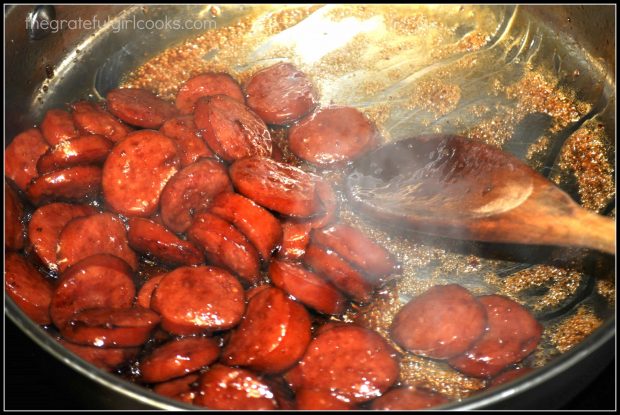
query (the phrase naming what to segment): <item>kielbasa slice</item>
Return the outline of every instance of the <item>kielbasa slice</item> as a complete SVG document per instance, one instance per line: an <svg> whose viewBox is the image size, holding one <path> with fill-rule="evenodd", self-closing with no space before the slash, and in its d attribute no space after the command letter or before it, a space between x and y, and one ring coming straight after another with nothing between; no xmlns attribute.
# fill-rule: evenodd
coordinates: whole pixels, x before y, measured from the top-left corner
<svg viewBox="0 0 620 415"><path fill-rule="evenodd" d="M26 195L33 204L38 205L51 201L78 201L91 200L96 198L100 192L102 181L102 172L101 168L94 166L75 166L47 173L37 177L29 184L26 190Z"/></svg>
<svg viewBox="0 0 620 415"><path fill-rule="evenodd" d="M114 255L122 259L133 269L137 269L138 260L133 250L128 246L127 233L124 225L118 217L109 213L100 213L89 216L73 218L60 233L57 252L57 264L61 272L83 259L95 254L109 254Z"/></svg>
<svg viewBox="0 0 620 415"><path fill-rule="evenodd" d="M17 135L5 149L5 171L6 177L10 178L17 186L20 190L25 191L31 180L38 176L38 172L36 166L39 159L49 148L38 128L32 128Z"/></svg>
<svg viewBox="0 0 620 415"><path fill-rule="evenodd" d="M245 301L243 288L236 278L223 269L209 266L180 267L165 275L154 292L150 307L162 315L162 327L168 331L177 334L188 334L199 333L206 330L215 331L228 329L238 324L242 317L245 309Z"/></svg>
<svg viewBox="0 0 620 415"><path fill-rule="evenodd" d="M4 233L5 237L5 248L8 250L14 250L16 251L22 249L24 245L24 228L22 220L24 212L23 210L23 206L16 192L5 181L5 229Z"/></svg>
<svg viewBox="0 0 620 415"><path fill-rule="evenodd" d="M73 111L73 118L76 125L81 132L85 134L92 134L104 136L111 141L116 143L122 139L134 129L126 125L98 105L84 101L80 101L72 105Z"/></svg>
<svg viewBox="0 0 620 415"><path fill-rule="evenodd" d="M157 129L168 119L175 116L179 113L173 104L158 97L153 93L147 90L138 88L122 88L111 90L107 96L108 108L111 113L123 121L134 126L151 129Z"/></svg>
<svg viewBox="0 0 620 415"><path fill-rule="evenodd" d="M5 261L5 291L28 317L38 324L43 325L51 323L49 308L53 292L53 285L35 268L29 263L18 253L6 253Z"/></svg>
<svg viewBox="0 0 620 415"><path fill-rule="evenodd" d="M223 164L213 159L204 159L186 167L173 177L163 190L161 198L161 218L168 228L178 233L185 232L193 222L193 215L207 210L213 198L220 193L233 191L226 169Z"/></svg>
<svg viewBox="0 0 620 415"><path fill-rule="evenodd" d="M465 288L455 284L449 284L431 288L422 294L410 300L396 315L391 326L391 335L393 340L402 347L416 354L437 359L447 359L465 352L483 335L487 324L487 316L483 305Z"/></svg>
<svg viewBox="0 0 620 415"><path fill-rule="evenodd" d="M177 144L179 149L181 166L184 167L195 162L200 158L207 157L212 157L213 153L199 134L199 130L197 129L192 116L180 116L169 119L165 122L160 129L161 133L170 138L174 139Z"/></svg>
<svg viewBox="0 0 620 415"><path fill-rule="evenodd" d="M343 313L346 303L346 299L334 286L317 275L307 270L300 265L278 260L273 260L269 268L269 275L274 285L283 290L294 297L303 304L321 313L328 314L338 315Z"/></svg>
<svg viewBox="0 0 620 415"><path fill-rule="evenodd" d="M499 373L507 366L519 362L535 350L540 340L542 333L542 326L535 319L529 311L516 302L506 297L498 295L486 295L479 297L480 303L485 307L488 318L488 327L485 333L465 353L450 360L449 364L459 371L469 376L478 377L491 377ZM465 320L459 319L461 324Z"/></svg>
<svg viewBox="0 0 620 415"><path fill-rule="evenodd" d="M296 394L297 410L344 410L353 409L354 405L346 400L333 395L329 390L304 388L297 391Z"/></svg>
<svg viewBox="0 0 620 415"><path fill-rule="evenodd" d="M390 390L385 394L372 402L371 409L376 410L410 410L430 408L447 403L448 399L443 395L419 388L408 386L410 387L402 387Z"/></svg>
<svg viewBox="0 0 620 415"><path fill-rule="evenodd" d="M297 363L305 351L311 338L311 323L309 315L303 306L288 298L282 290L273 287L264 289L252 297L248 304L244 318L236 329L232 333L228 342L223 349L221 361L229 366L245 366L264 373L278 373Z"/></svg>
<svg viewBox="0 0 620 415"><path fill-rule="evenodd" d="M166 263L188 265L195 265L204 262L204 256L196 246L190 242L181 239L161 225L148 219L135 217L130 219L128 223L129 229L127 234L129 246L139 252L151 255Z"/></svg>
<svg viewBox="0 0 620 415"><path fill-rule="evenodd" d="M191 374L180 378L157 384L153 387L153 391L158 394L190 404L192 404L197 394L194 388L194 384L199 380L199 375L195 374Z"/></svg>
<svg viewBox="0 0 620 415"><path fill-rule="evenodd" d="M211 338L197 337L190 337L177 340L173 340L157 348L147 356L140 361L140 365L141 377L144 382L151 383L161 382L186 375L199 370L215 361L219 355L219 347L217 341Z"/></svg>
<svg viewBox="0 0 620 415"><path fill-rule="evenodd" d="M69 112L59 109L52 109L47 112L42 121L40 126L41 132L46 141L52 146L55 146L64 141L73 139L78 137L79 133L77 129L72 116Z"/></svg>
<svg viewBox="0 0 620 415"><path fill-rule="evenodd" d="M210 207L210 212L232 223L256 248L261 257L264 261L268 261L272 252L282 240L282 227L277 219L268 211L242 195L230 192L231 193L222 193L215 197Z"/></svg>
<svg viewBox="0 0 620 415"><path fill-rule="evenodd" d="M113 210L126 216L150 216L157 209L162 191L172 176L176 175L180 164L176 145L173 140L155 131L142 130L130 134L113 148L104 165L102 182L103 192L106 202Z"/></svg>
<svg viewBox="0 0 620 415"><path fill-rule="evenodd" d="M263 120L242 103L225 95L215 95L215 96L200 98L195 106L194 117L195 124L201 131L202 136L213 152L226 161L230 162L239 159L252 156L270 156L272 152L272 140L268 129Z"/></svg>
<svg viewBox="0 0 620 415"><path fill-rule="evenodd" d="M80 345L61 339L60 338L59 343L83 359L97 367L108 372L114 372L114 370L137 356L140 350L138 347L118 348L103 348L91 346Z"/></svg>
<svg viewBox="0 0 620 415"><path fill-rule="evenodd" d="M182 114L189 114L193 113L196 102L202 97L220 95L225 95L242 103L244 102L244 96L238 83L228 74L211 72L195 76L186 81L180 88L176 98L175 105Z"/></svg>
<svg viewBox="0 0 620 415"><path fill-rule="evenodd" d="M248 82L245 88L248 105L266 122L270 124L282 125L289 124L299 119L314 109L317 104L317 94L311 82L305 74L289 63L280 63L257 72Z"/></svg>
<svg viewBox="0 0 620 415"><path fill-rule="evenodd" d="M316 179L316 186L317 196L322 206L322 212L318 217L311 219L311 228L316 229L324 227L331 223L336 217L338 206L336 195L332 187L328 183L321 179Z"/></svg>
<svg viewBox="0 0 620 415"><path fill-rule="evenodd" d="M203 249L209 261L215 264L229 269L250 283L256 283L260 277L259 273L260 263L257 251L237 229L230 223L214 215L205 212L197 215L187 232L188 238Z"/></svg>
<svg viewBox="0 0 620 415"><path fill-rule="evenodd" d="M520 368L516 368L512 369L502 372L498 375L492 378L488 385L489 388L501 385L512 381L533 371L534 369L530 367L522 367Z"/></svg>
<svg viewBox="0 0 620 415"><path fill-rule="evenodd" d="M282 223L283 234L281 246L277 257L288 260L296 260L301 258L305 253L306 248L310 241L311 223L303 222L286 221Z"/></svg>
<svg viewBox="0 0 620 415"><path fill-rule="evenodd" d="M112 142L100 135L86 135L79 136L69 141L63 141L51 148L44 154L39 159L37 163L37 171L41 174L64 168L80 165L102 165L111 150L113 146Z"/></svg>
<svg viewBox="0 0 620 415"><path fill-rule="evenodd" d="M152 296L159 283L166 274L160 274L152 277L141 286L136 297L136 305L146 308L150 308Z"/></svg>

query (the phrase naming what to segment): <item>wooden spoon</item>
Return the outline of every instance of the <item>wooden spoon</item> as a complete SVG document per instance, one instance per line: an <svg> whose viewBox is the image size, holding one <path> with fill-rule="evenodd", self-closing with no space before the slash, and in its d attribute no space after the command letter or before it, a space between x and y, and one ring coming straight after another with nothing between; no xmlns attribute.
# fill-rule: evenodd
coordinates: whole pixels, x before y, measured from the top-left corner
<svg viewBox="0 0 620 415"><path fill-rule="evenodd" d="M414 230L440 236L480 241L585 247L597 249L611 254L615 254L615 219L595 214L581 207L555 185L515 157L494 147L458 136L448 135L428 135L395 142L381 147L356 162L346 180L349 200L365 213L380 219L410 226Z"/></svg>

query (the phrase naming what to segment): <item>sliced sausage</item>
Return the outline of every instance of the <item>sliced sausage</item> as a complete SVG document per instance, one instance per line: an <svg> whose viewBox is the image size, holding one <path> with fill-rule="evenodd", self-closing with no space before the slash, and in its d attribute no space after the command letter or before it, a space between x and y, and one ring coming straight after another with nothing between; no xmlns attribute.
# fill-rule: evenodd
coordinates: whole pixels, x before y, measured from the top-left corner
<svg viewBox="0 0 620 415"><path fill-rule="evenodd" d="M5 257L5 291L28 317L38 324L42 325L51 323L49 308L53 292L53 286L43 275L20 255L16 253L8 252Z"/></svg>
<svg viewBox="0 0 620 415"><path fill-rule="evenodd" d="M257 375L247 370L229 367L219 364L215 364L208 371L201 375L199 383L199 392L195 399L194 404L217 410L270 410L277 409L277 403L273 393L265 382Z"/></svg>
<svg viewBox="0 0 620 415"><path fill-rule="evenodd" d="M148 90L137 88L125 88L111 90L107 96L108 108L111 113L123 121L131 125L144 128L155 129L159 128L166 120L177 115L178 113L174 105L158 97Z"/></svg>
<svg viewBox="0 0 620 415"><path fill-rule="evenodd" d="M57 264L61 272L83 259L95 254L109 254L114 255L122 259L133 269L137 269L138 260L133 250L128 246L127 233L124 225L118 217L109 213L99 213L90 216L74 218L66 225L60 233L57 252Z"/></svg>
<svg viewBox="0 0 620 415"><path fill-rule="evenodd" d="M502 372L498 375L492 378L488 385L489 388L501 385L512 381L533 371L535 369L528 367L523 367L521 368L516 368L512 369Z"/></svg>
<svg viewBox="0 0 620 415"><path fill-rule="evenodd" d="M73 118L76 125L81 132L85 134L94 134L103 136L113 142L118 142L134 129L124 124L107 111L95 104L85 101L81 101L76 103L72 104L73 112Z"/></svg>
<svg viewBox="0 0 620 415"><path fill-rule="evenodd" d="M269 275L273 284L294 297L303 304L321 313L337 315L342 314L347 301L340 292L334 286L317 275L307 270L300 265L282 261L275 260L270 264L269 271Z"/></svg>
<svg viewBox="0 0 620 415"><path fill-rule="evenodd" d="M184 167L195 162L200 158L207 157L212 157L213 153L199 134L199 130L196 127L192 116L179 116L167 120L160 129L160 132L166 136L175 140L179 149L181 166Z"/></svg>
<svg viewBox="0 0 620 415"><path fill-rule="evenodd" d="M26 190L26 195L33 204L38 205L51 201L79 201L92 200L96 198L100 192L102 180L102 172L101 168L94 166L75 166L47 173L37 177L29 184Z"/></svg>
<svg viewBox="0 0 620 415"><path fill-rule="evenodd" d="M316 179L316 186L317 196L322 207L322 213L310 221L312 228L316 229L324 227L331 223L334 219L337 213L338 205L336 195L331 185L330 185L321 179Z"/></svg>
<svg viewBox="0 0 620 415"><path fill-rule="evenodd" d="M382 396L373 401L371 405L371 409L376 410L413 410L430 408L447 403L448 399L443 395L419 388L409 386L392 389Z"/></svg>
<svg viewBox="0 0 620 415"><path fill-rule="evenodd" d="M176 145L173 140L155 131L141 130L130 134L115 146L104 164L102 186L105 199L107 203L113 210L126 216L149 216L154 213L157 208L162 191L172 176L176 175L180 164Z"/></svg>
<svg viewBox="0 0 620 415"><path fill-rule="evenodd" d="M281 241L282 237L282 227L279 222L271 213L244 196L231 192L229 193L222 193L215 197L210 207L210 212L232 223L254 246L264 261L266 261L271 257L271 253Z"/></svg>
<svg viewBox="0 0 620 415"><path fill-rule="evenodd" d="M354 325L342 325L321 333L311 342L303 358L299 363L301 382L301 388L318 389L326 389L332 391L335 395L355 403L368 401L380 396L396 382L399 374L399 364L395 357L395 352L381 336L370 330Z"/></svg>
<svg viewBox="0 0 620 415"><path fill-rule="evenodd" d="M146 282L141 286L136 298L136 305L146 308L150 308L151 303L153 294L159 283L166 274L160 274L152 277Z"/></svg>
<svg viewBox="0 0 620 415"><path fill-rule="evenodd" d="M83 359L97 367L108 372L114 372L115 369L127 363L138 355L140 348L136 347L120 348L103 348L91 346L80 345L60 339L59 343Z"/></svg>
<svg viewBox="0 0 620 415"><path fill-rule="evenodd" d="M204 256L196 246L190 242L182 240L163 226L148 219L136 217L129 219L128 241L130 247L139 252L151 255L166 263L186 265L195 265L204 262Z"/></svg>
<svg viewBox="0 0 620 415"><path fill-rule="evenodd" d="M78 137L79 133L74 123L72 115L66 111L58 109L50 109L45 115L40 126L41 132L46 141L52 146L55 146L64 141L73 139Z"/></svg>
<svg viewBox="0 0 620 415"><path fill-rule="evenodd" d="M158 394L164 396L184 402L191 405L197 394L194 387L200 376L196 374L191 374L180 378L157 384L153 387L153 391Z"/></svg>
<svg viewBox="0 0 620 415"><path fill-rule="evenodd" d="M311 338L311 323L309 315L303 306L288 298L284 292L277 288L268 288L261 291L251 298L248 304L245 316L238 327L233 331L228 342L223 349L221 362L234 366L245 366L261 372L270 373L278 373L294 365L301 357L305 351Z"/></svg>
<svg viewBox="0 0 620 415"><path fill-rule="evenodd" d="M239 85L229 74L209 72L195 76L186 81L180 88L176 98L175 105L182 114L189 114L193 113L196 102L202 97L218 95L225 95L242 103L244 102L244 97Z"/></svg>
<svg viewBox="0 0 620 415"><path fill-rule="evenodd" d="M336 396L328 390L322 389L316 389L304 388L297 391L296 394L297 410L346 410L355 408L353 404L342 398Z"/></svg>
<svg viewBox="0 0 620 415"><path fill-rule="evenodd" d="M129 347L140 346L147 341L153 328L159 323L160 317L150 309L139 307L125 308L102 307L83 310L73 315L65 326L59 330L65 339L74 343L99 347Z"/></svg>
<svg viewBox="0 0 620 415"><path fill-rule="evenodd" d="M317 165L327 167L341 166L356 159L372 148L377 140L375 127L363 114L354 108L342 107L333 107L321 109L300 121L297 125L293 126L289 133L289 147L292 153L304 160Z"/></svg>
<svg viewBox="0 0 620 415"><path fill-rule="evenodd" d="M212 159L204 159L186 167L173 177L164 189L161 198L161 218L168 228L178 233L186 231L192 223L194 214L206 211L213 198L220 193L232 191L232 186L225 167L222 163Z"/></svg>
<svg viewBox="0 0 620 415"><path fill-rule="evenodd" d="M316 184L311 175L298 168L263 157L252 157L236 161L231 165L230 170L231 179L236 190L240 193L262 206L288 216L307 217L318 214L322 207L316 193Z"/></svg>
<svg viewBox="0 0 620 415"><path fill-rule="evenodd" d="M416 354L437 359L447 359L465 352L483 335L487 322L486 312L483 305L466 289L456 284L449 284L431 288L422 294L410 300L396 315L391 326L391 338L402 347Z"/></svg>
<svg viewBox="0 0 620 415"><path fill-rule="evenodd" d="M266 122L270 124L283 125L288 124L299 119L311 111L316 107L318 97L311 82L305 74L289 63L280 63L255 73L245 86L248 105Z"/></svg>
<svg viewBox="0 0 620 415"><path fill-rule="evenodd" d="M4 233L5 237L5 248L8 250L19 250L23 248L24 244L24 228L22 220L24 212L23 210L23 206L16 192L5 181L5 229Z"/></svg>
<svg viewBox="0 0 620 415"><path fill-rule="evenodd" d="M38 160L49 148L49 146L38 129L32 128L21 133L15 137L5 149L5 171L6 177L10 178L17 186L20 190L25 191L31 180L38 176L37 168L36 167Z"/></svg>
<svg viewBox="0 0 620 415"><path fill-rule="evenodd" d="M270 156L272 152L272 140L268 129L263 120L242 103L225 95L216 95L199 99L195 106L194 116L195 124L201 131L202 136L213 152L226 161L230 162L239 159L252 156Z"/></svg>
<svg viewBox="0 0 620 415"><path fill-rule="evenodd" d="M147 356L140 361L140 365L141 377L144 382L151 383L161 382L186 375L199 370L215 361L219 355L219 347L217 341L211 338L197 337L190 337L177 340L173 340L157 348Z"/></svg>
<svg viewBox="0 0 620 415"><path fill-rule="evenodd" d="M181 267L165 275L160 282L154 293L150 306L162 316L162 327L170 332L177 334L188 334L197 333L207 330L211 331L224 330L235 326L242 318L245 308L243 288L236 278L224 270L219 268L207 266Z"/></svg>
<svg viewBox="0 0 620 415"><path fill-rule="evenodd" d="M76 205L64 203L52 203L40 207L34 212L28 226L28 236L35 252L43 263L52 271L58 271L57 258L57 250L60 233L68 222L77 217L89 216L98 213L94 207L86 205Z"/></svg>
<svg viewBox="0 0 620 415"><path fill-rule="evenodd" d="M305 253L306 248L310 241L311 223L303 222L286 221L282 223L283 234L281 246L277 257L288 260L296 260L301 258Z"/></svg>
<svg viewBox="0 0 620 415"><path fill-rule="evenodd" d="M100 135L86 135L76 137L69 141L63 141L51 148L44 154L39 159L37 163L37 171L41 174L64 168L80 165L102 165L110 152L113 146L112 142Z"/></svg>
<svg viewBox="0 0 620 415"><path fill-rule="evenodd" d="M465 353L450 360L449 364L466 375L476 377L491 377L499 373L507 366L519 362L535 350L540 340L542 333L542 327L527 309L509 298L498 295L486 295L478 298L484 307L488 316L488 327L483 336L468 349Z"/></svg>
<svg viewBox="0 0 620 415"><path fill-rule="evenodd" d="M55 289L50 306L51 319L58 328L63 328L77 312L91 308L104 307L125 308L131 306L135 295L135 286L131 276L133 272L126 262L115 256L107 254L99 254L88 257L69 268L61 277Z"/></svg>

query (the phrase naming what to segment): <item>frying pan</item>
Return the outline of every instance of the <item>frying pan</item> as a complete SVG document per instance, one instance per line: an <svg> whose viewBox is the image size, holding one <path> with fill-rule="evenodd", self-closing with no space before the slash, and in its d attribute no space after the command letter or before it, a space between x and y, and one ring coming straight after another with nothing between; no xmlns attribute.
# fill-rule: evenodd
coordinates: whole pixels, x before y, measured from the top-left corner
<svg viewBox="0 0 620 415"><path fill-rule="evenodd" d="M462 133L496 145L522 159L554 181L581 204L602 214L615 216L615 63L614 6L301 6L236 5L178 6L11 6L6 8L5 142L42 119L46 110L83 98L98 99L116 85L135 86L149 78L149 86L165 97L173 97L177 83L189 76L188 72L209 68L228 71L242 81L257 68L290 59L311 75L321 92L322 102L356 106L374 120L388 141L426 133ZM411 359L404 373L410 379L426 382L452 393L456 399L442 409L508 408L546 408L562 406L612 359L615 336L615 272L613 258L585 250L456 241L396 231L360 217L344 205L340 217L363 228L405 262L403 275L388 288L401 303L432 285L455 281L478 293L499 292L512 294L532 309L545 327L546 338L528 362L537 370L495 389L473 391L455 380L446 379L441 367ZM109 396L105 403L118 408L191 408L97 369L66 351L46 331L35 325L5 295L5 314L42 348L100 386L93 394ZM200 53L188 54L184 64L163 65L161 52L188 39ZM377 316L390 316L390 310L378 302L360 311L360 321L380 332L387 323ZM55 31L25 26L28 19L54 19L67 21L90 20L97 23ZM136 28L136 22L175 20L201 20L200 28ZM583 170L582 152L569 150L578 144L592 152L607 169ZM140 67L166 69L168 79L135 70ZM592 323L581 337L576 331L586 323ZM515 281L520 281L528 288L518 292Z"/></svg>

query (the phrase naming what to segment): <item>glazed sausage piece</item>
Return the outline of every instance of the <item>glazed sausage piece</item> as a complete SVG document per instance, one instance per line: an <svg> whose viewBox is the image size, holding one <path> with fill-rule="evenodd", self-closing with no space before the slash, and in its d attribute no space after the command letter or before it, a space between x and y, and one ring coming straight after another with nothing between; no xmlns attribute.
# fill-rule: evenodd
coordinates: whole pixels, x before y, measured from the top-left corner
<svg viewBox="0 0 620 415"><path fill-rule="evenodd" d="M105 307L82 310L73 315L65 326L59 329L62 335L66 340L74 343L99 347L129 347L140 346L147 341L153 328L159 323L160 317L154 312L149 309L140 307L125 308Z"/></svg>
<svg viewBox="0 0 620 415"><path fill-rule="evenodd" d="M83 359L97 367L108 372L114 372L116 368L128 362L137 356L140 350L138 347L118 348L103 348L91 346L87 346L75 344L59 338L59 343Z"/></svg>
<svg viewBox="0 0 620 415"><path fill-rule="evenodd" d="M153 387L153 391L158 394L164 396L184 402L188 404L192 404L197 394L194 388L194 384L196 384L200 376L196 374L191 374L180 378L157 384Z"/></svg>
<svg viewBox="0 0 620 415"><path fill-rule="evenodd" d="M328 390L303 388L297 391L296 394L297 410L344 410L353 409L354 405L347 400L336 396Z"/></svg>
<svg viewBox="0 0 620 415"><path fill-rule="evenodd" d="M313 176L293 166L262 157L252 157L236 161L230 166L230 176L234 186L237 191L262 206L288 216L307 217L321 213L321 204L316 193L316 186Z"/></svg>
<svg viewBox="0 0 620 415"><path fill-rule="evenodd" d="M161 197L161 207L160 211L162 220L168 228L178 233L185 232L192 223L194 214L206 211L214 197L220 193L232 191L232 186L226 170L223 164L213 159L204 159L186 167L173 177L163 190Z"/></svg>
<svg viewBox="0 0 620 415"><path fill-rule="evenodd" d="M268 261L272 252L282 240L282 227L279 222L270 212L259 206L251 200L241 195L234 193L222 193L215 197L209 208L210 212L232 223L254 246L264 261Z"/></svg>
<svg viewBox="0 0 620 415"><path fill-rule="evenodd" d="M99 106L90 102L80 101L72 105L73 111L73 118L76 125L81 132L85 134L91 134L103 136L115 143L119 141L132 131L132 128L124 124L108 112Z"/></svg>
<svg viewBox="0 0 620 415"><path fill-rule="evenodd" d="M299 365L301 388L330 390L334 394L342 399L355 403L368 401L380 396L396 382L399 374L399 364L395 357L395 352L382 337L373 331L354 325L342 325L321 333L312 341Z"/></svg>
<svg viewBox="0 0 620 415"><path fill-rule="evenodd" d="M160 274L152 277L141 286L136 297L136 305L146 308L150 308L152 296L159 283L165 274Z"/></svg>
<svg viewBox="0 0 620 415"><path fill-rule="evenodd" d="M317 94L311 82L307 76L290 63L279 63L256 73L248 82L245 88L248 106L254 110L264 121L270 124L282 125L289 124L299 119L314 109L317 104Z"/></svg>
<svg viewBox="0 0 620 415"><path fill-rule="evenodd" d="M443 395L415 387L401 387L389 391L385 394L372 402L371 409L376 410L410 410L431 408L448 402L448 399Z"/></svg>
<svg viewBox="0 0 620 415"><path fill-rule="evenodd" d="M13 300L25 314L35 322L40 325L49 324L51 320L49 311L53 290L52 284L35 268L20 255L16 253L6 253L5 261L5 291Z"/></svg>
<svg viewBox="0 0 620 415"><path fill-rule="evenodd" d="M102 172L101 168L94 166L75 166L47 173L37 177L29 184L26 190L26 195L33 204L38 205L52 201L82 201L95 199L100 192L102 180Z"/></svg>
<svg viewBox="0 0 620 415"><path fill-rule="evenodd" d="M309 315L303 306L288 298L284 292L277 288L270 287L261 291L251 298L248 304L245 316L238 327L233 331L228 342L223 349L221 361L229 366L242 366L266 373L278 373L294 365L301 357L305 351L311 338L311 323Z"/></svg>
<svg viewBox="0 0 620 415"><path fill-rule="evenodd" d="M103 307L124 308L131 306L135 295L135 287L132 277L132 270L126 262L115 256L107 254L99 254L88 257L69 268L60 278L54 292L50 306L50 312L52 320L57 328L63 328L77 312L91 308Z"/></svg>
<svg viewBox="0 0 620 415"><path fill-rule="evenodd" d="M134 126L151 129L157 129L168 119L177 115L178 111L174 105L158 97L151 92L144 89L136 88L125 88L111 90L107 96L108 108L111 113L123 121Z"/></svg>
<svg viewBox="0 0 620 415"><path fill-rule="evenodd" d="M144 218L131 218L128 223L129 229L127 234L129 246L139 252L151 255L166 263L186 265L195 265L204 262L204 256L196 246L190 242L182 240L163 226Z"/></svg>
<svg viewBox="0 0 620 415"><path fill-rule="evenodd" d="M462 355L455 357L449 361L450 365L459 371L469 376L478 377L491 377L499 373L507 366L519 362L532 352L537 346L540 340L542 332L542 326L535 319L527 309L509 298L498 295L487 295L479 297L479 301L485 307L488 318L488 328L482 337L469 349Z"/></svg>
<svg viewBox="0 0 620 415"><path fill-rule="evenodd" d="M300 121L297 125L293 126L289 133L289 148L294 154L302 159L319 166L326 167L334 167L341 166L358 158L375 145L377 132L370 121L360 112L354 108L342 107L333 107L321 109Z"/></svg>
<svg viewBox="0 0 620 415"><path fill-rule="evenodd" d="M137 269L138 261L135 253L128 245L126 230L121 220L115 215L108 213L99 213L90 216L74 218L64 227L59 236L57 252L57 264L61 272L83 259L95 254L109 254L114 255L122 259L133 269Z"/></svg>
<svg viewBox="0 0 620 415"><path fill-rule="evenodd" d="M154 292L150 307L162 316L162 327L169 332L176 334L191 334L206 331L216 331L228 329L238 324L242 317L245 309L245 301L243 288L236 278L224 270L219 268L207 266L181 267L165 275Z"/></svg>
<svg viewBox="0 0 620 415"><path fill-rule="evenodd" d="M416 354L437 359L447 359L465 352L483 335L487 322L486 312L483 305L466 289L456 284L451 284L440 286L435 286L408 302L396 315L391 326L391 335L393 340L402 347Z"/></svg>
<svg viewBox="0 0 620 415"><path fill-rule="evenodd" d="M24 227L22 222L23 216L23 206L16 192L5 181L5 229L4 233L5 237L5 249L10 250L19 250L23 248L24 244Z"/></svg>
<svg viewBox="0 0 620 415"><path fill-rule="evenodd" d="M251 284L257 282L259 278L260 259L256 250L238 230L230 223L210 213L201 213L196 216L193 223L187 232L188 238L203 249L206 254L208 260L215 264L229 269Z"/></svg>
<svg viewBox="0 0 620 415"><path fill-rule="evenodd" d="M269 275L273 284L294 297L303 304L321 313L327 314L338 315L343 313L346 304L346 300L343 296L334 286L317 275L307 270L300 265L282 261L275 260L270 264L269 271Z"/></svg>
<svg viewBox="0 0 620 415"><path fill-rule="evenodd" d="M179 148L181 166L184 167L195 162L200 158L207 157L212 157L213 153L202 138L195 124L192 116L178 116L167 120L162 126L159 131L166 136L175 140Z"/></svg>
<svg viewBox="0 0 620 415"><path fill-rule="evenodd" d="M331 185L319 178L316 179L316 186L317 196L324 212L317 217L312 219L310 222L313 229L323 228L332 222L336 216L338 205L336 195Z"/></svg>
<svg viewBox="0 0 620 415"><path fill-rule="evenodd" d="M251 156L270 156L272 152L272 140L269 132L263 120L242 103L225 95L215 95L215 96L200 98L195 106L194 116L195 124L201 131L202 136L213 152L223 159L228 162Z"/></svg>
<svg viewBox="0 0 620 415"><path fill-rule="evenodd" d="M296 260L301 258L305 253L306 248L310 241L311 223L305 222L284 221L282 225L283 234L282 241L278 254L278 258L289 260Z"/></svg>
<svg viewBox="0 0 620 415"><path fill-rule="evenodd" d="M51 148L38 159L37 168L39 175L60 169L80 165L102 165L106 159L113 146L112 142L100 135L86 135L79 136L69 141L63 141Z"/></svg>
<svg viewBox="0 0 620 415"><path fill-rule="evenodd" d="M10 178L17 186L20 190L25 191L31 180L38 176L37 168L36 166L39 159L49 148L49 146L38 129L32 128L16 136L5 149L5 171L6 177Z"/></svg>
<svg viewBox="0 0 620 415"><path fill-rule="evenodd" d="M52 271L58 271L57 258L57 248L60 234L68 222L75 218L92 215L98 213L94 207L86 205L76 205L64 203L52 203L40 207L34 212L28 226L28 236L35 252L43 263Z"/></svg>
<svg viewBox="0 0 620 415"><path fill-rule="evenodd" d="M107 203L113 210L126 216L150 216L157 209L162 191L172 176L176 175L180 164L176 145L173 140L155 131L141 130L130 134L121 142L115 146L104 164L102 184L104 197Z"/></svg>
<svg viewBox="0 0 620 415"><path fill-rule="evenodd" d="M74 123L72 115L66 111L58 109L52 109L47 112L42 121L40 126L41 132L46 141L52 146L55 146L64 141L73 139L78 137L79 133Z"/></svg>
<svg viewBox="0 0 620 415"><path fill-rule="evenodd" d="M279 408L274 394L266 383L257 375L247 370L229 367L219 364L215 364L208 371L201 375L199 383L198 394L194 400L194 404L217 410L271 410Z"/></svg>
<svg viewBox="0 0 620 415"><path fill-rule="evenodd" d="M211 338L197 337L189 337L171 341L157 348L143 359L139 363L143 381L149 383L161 382L180 377L199 370L215 361L219 355L219 347L217 341Z"/></svg>
<svg viewBox="0 0 620 415"><path fill-rule="evenodd" d="M516 368L512 369L502 372L498 375L492 378L488 385L489 388L501 385L512 381L516 379L533 371L535 369L528 367L524 367L520 368Z"/></svg>
<svg viewBox="0 0 620 415"><path fill-rule="evenodd" d="M229 74L209 72L195 76L186 81L181 87L177 95L175 105L182 114L189 114L193 113L196 102L202 97L218 95L225 95L244 104L244 97L239 85Z"/></svg>

